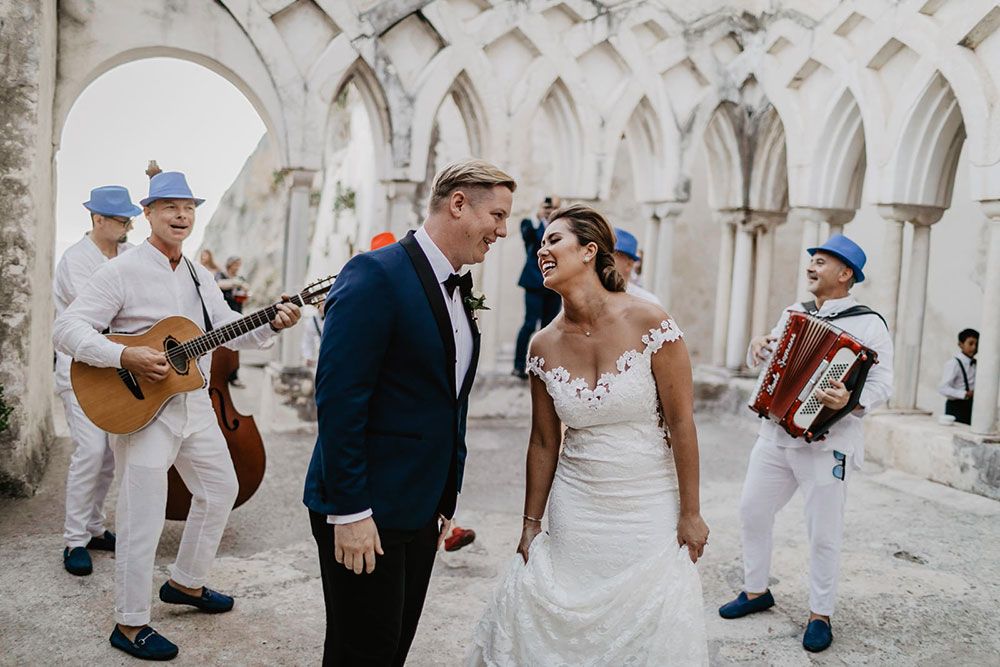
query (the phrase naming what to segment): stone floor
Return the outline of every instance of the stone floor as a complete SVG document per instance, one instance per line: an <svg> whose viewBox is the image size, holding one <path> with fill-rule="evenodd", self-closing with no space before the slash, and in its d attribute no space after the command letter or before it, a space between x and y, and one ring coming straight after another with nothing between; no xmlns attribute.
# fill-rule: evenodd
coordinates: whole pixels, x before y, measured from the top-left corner
<svg viewBox="0 0 1000 667"><path fill-rule="evenodd" d="M778 517L772 587L779 604L769 612L737 621L721 621L714 609L739 589L741 577L736 509L746 460L753 441L752 422L705 413L699 415L703 476L703 513L712 530L711 545L701 565L712 665L761 664L996 665L1000 647L994 616L1000 591L1000 503L873 466L852 480L839 609L834 619L835 644L818 657L802 651L799 640L807 613L806 546L798 497ZM257 495L233 513L212 577L212 586L237 596L236 611L212 618L154 603L153 624L182 648L175 665L318 665L324 618L314 546L301 500L301 483L313 441L311 433L285 425L265 437L269 461L268 473ZM59 441L39 493L31 499L0 499L0 665L121 664L132 661L110 647L106 639L112 628L112 555L97 552L93 576L74 578L60 567L62 498L69 443ZM476 528L479 539L467 549L440 557L409 665L459 665L493 580L512 556L519 530L527 423L523 417L473 419L469 429L470 454L460 514L461 524ZM168 521L159 550L155 583L158 587L179 541L182 524ZM243 376L252 387L261 372L247 367ZM243 406L253 404L249 389L236 397Z"/></svg>

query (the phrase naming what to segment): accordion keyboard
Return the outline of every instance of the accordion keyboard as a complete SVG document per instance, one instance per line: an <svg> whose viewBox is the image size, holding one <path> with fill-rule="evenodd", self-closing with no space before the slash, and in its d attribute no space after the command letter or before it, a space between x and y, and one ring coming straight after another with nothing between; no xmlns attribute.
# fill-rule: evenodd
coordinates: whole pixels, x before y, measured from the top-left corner
<svg viewBox="0 0 1000 667"><path fill-rule="evenodd" d="M793 423L803 429L809 429L815 418L824 407L815 396L815 388L826 389L830 388L834 380L842 382L856 361L859 354L848 348L842 348L835 353L833 358L823 371L817 382L807 384L808 396L799 407L793 418Z"/></svg>

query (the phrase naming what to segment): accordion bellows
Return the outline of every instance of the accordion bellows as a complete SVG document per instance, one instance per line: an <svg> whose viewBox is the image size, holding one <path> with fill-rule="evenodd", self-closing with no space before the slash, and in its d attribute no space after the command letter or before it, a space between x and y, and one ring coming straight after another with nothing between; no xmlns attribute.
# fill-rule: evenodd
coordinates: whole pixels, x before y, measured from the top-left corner
<svg viewBox="0 0 1000 667"><path fill-rule="evenodd" d="M869 370L877 361L877 354L852 336L833 324L803 312L792 311L766 368L760 374L749 401L749 407L760 416L774 421L793 437L803 437L808 442L822 439L835 423L856 408ZM847 405L838 411L822 406L814 394L817 388L829 388L834 380L843 382L850 393Z"/></svg>

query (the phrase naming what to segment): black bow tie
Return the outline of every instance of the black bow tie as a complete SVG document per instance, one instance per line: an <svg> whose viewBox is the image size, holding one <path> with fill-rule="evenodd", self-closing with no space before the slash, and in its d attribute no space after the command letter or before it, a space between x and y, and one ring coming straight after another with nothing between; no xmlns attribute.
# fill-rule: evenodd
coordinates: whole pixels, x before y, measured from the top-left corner
<svg viewBox="0 0 1000 667"><path fill-rule="evenodd" d="M977 360L973 358L969 361L970 366L976 366L977 362Z"/></svg>
<svg viewBox="0 0 1000 667"><path fill-rule="evenodd" d="M449 297L453 297L455 288L458 287L461 294L465 295L471 293L473 283L472 279L471 272L467 272L461 275L454 273L449 276L443 283Z"/></svg>

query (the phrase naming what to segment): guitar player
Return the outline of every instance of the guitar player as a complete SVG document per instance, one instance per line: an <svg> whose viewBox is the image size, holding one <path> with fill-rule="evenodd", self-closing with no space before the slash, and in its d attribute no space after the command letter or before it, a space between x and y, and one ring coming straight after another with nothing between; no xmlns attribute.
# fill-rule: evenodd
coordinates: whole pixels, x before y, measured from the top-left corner
<svg viewBox="0 0 1000 667"><path fill-rule="evenodd" d="M863 461L863 433L860 417L889 399L893 382L893 343L885 323L879 314L859 304L850 293L852 286L864 280L865 253L856 243L837 233L821 246L807 249L812 258L807 269L808 289L814 301L788 307L771 333L752 340L746 364L753 369L769 359L775 341L782 334L789 311L807 312L844 330L877 354L878 363L871 367L863 387L858 408L832 426L825 439L811 444L789 435L771 420L763 421L749 461L740 507L744 570L744 590L718 610L722 618L733 619L770 608L776 603L768 587L772 547L772 532L775 515L800 488L805 497L805 520L810 547L809 580L809 614L802 646L811 653L825 650L832 642L831 618L835 603L849 469L859 470ZM847 405L850 393L842 382L834 382L832 388L814 390L820 404L837 411Z"/></svg>
<svg viewBox="0 0 1000 667"><path fill-rule="evenodd" d="M120 488L116 510L115 627L109 640L113 646L139 659L168 660L177 654L178 647L149 626L155 552L164 522L169 467L175 466L194 497L170 577L158 591L162 602L192 606L208 614L232 610L234 599L204 586L238 490L233 464L205 388L174 397L147 426L131 434L111 437ZM196 208L205 200L194 197L182 172L160 172L149 181L149 196L140 202L153 233L144 243L99 268L72 304L55 320L53 341L57 350L93 367L122 367L146 383L162 381L170 371L164 353L149 347L128 347L109 341L100 332L108 328L115 333L141 333L165 317L181 315L209 329L241 317L227 306L211 272L182 256L182 243L193 231ZM296 323L301 315L297 306L283 302L269 327L261 327L227 343L233 349L271 346L275 333ZM209 376L211 358L210 353L197 360L204 378Z"/></svg>

